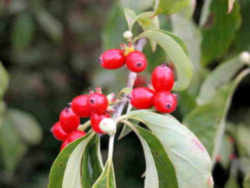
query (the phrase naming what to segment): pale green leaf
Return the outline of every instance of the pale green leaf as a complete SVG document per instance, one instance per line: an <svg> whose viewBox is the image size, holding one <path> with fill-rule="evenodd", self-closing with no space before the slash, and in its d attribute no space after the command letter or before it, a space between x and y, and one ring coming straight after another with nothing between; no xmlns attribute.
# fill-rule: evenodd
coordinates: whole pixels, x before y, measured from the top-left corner
<svg viewBox="0 0 250 188"><path fill-rule="evenodd" d="M222 0L218 1L212 1L210 8L210 14L207 23L204 27L202 31L203 38L201 48L202 46L202 64L207 65L215 60L215 59L223 57L223 56L229 48L240 26L241 22L241 18L239 4L235 2L235 6L233 10L229 15L227 12L228 4L228 0Z"/></svg>
<svg viewBox="0 0 250 188"><path fill-rule="evenodd" d="M188 0L155 0L154 14L157 15L157 14L161 14L161 13L169 15L175 13L179 11L185 7L189 5L190 1Z"/></svg>
<svg viewBox="0 0 250 188"><path fill-rule="evenodd" d="M153 30L151 31L145 31L144 33L140 34L138 38L147 38L156 42L164 49L166 54L170 60L174 63L176 69L177 75L177 80L175 83L174 90L178 91L186 89L189 85L191 81L192 77L193 68L192 64L183 49L176 41L176 39L174 39L172 35L167 34L167 33L160 30Z"/></svg>
<svg viewBox="0 0 250 188"><path fill-rule="evenodd" d="M58 156L54 162L51 168L49 178L49 183L48 188L63 188L63 182L65 181L69 181L68 179L66 180L63 179L67 177L63 177L67 168L67 176L69 175L69 168L72 167L75 162L72 164L67 163L73 159L70 160L71 157L76 157L75 154L80 150L78 146L80 145L84 145L87 143L88 143L92 136L91 134L87 134L87 135L81 138L70 144L60 152ZM70 177L75 180L76 177L72 177L74 176ZM78 156L79 159L81 159L81 156ZM79 163L79 168L81 167ZM78 173L80 174L80 169ZM75 175L78 177L78 174ZM82 148L83 150L86 148ZM71 154L75 153L74 154L74 155ZM76 172L71 172L74 173Z"/></svg>
<svg viewBox="0 0 250 188"><path fill-rule="evenodd" d="M61 40L62 40L63 34L63 27L59 21L52 15L44 9L45 10L41 9L42 10L38 9L40 10L36 11L36 18L38 22L42 28L47 34L50 38L57 42Z"/></svg>
<svg viewBox="0 0 250 188"><path fill-rule="evenodd" d="M30 114L18 110L12 109L10 109L8 113L9 113L9 116L13 123L13 125L22 139L27 143L30 144L37 144L41 141L42 137L42 130L41 130L39 122Z"/></svg>
<svg viewBox="0 0 250 188"><path fill-rule="evenodd" d="M149 9L151 7L152 7L154 0L119 0L121 4L122 7L124 8L128 8L133 10L137 12L138 12Z"/></svg>
<svg viewBox="0 0 250 188"><path fill-rule="evenodd" d="M8 87L9 81L9 76L6 70L3 66L1 62L0 63L0 99L2 98Z"/></svg>
<svg viewBox="0 0 250 188"><path fill-rule="evenodd" d="M137 16L135 12L133 10L126 8L124 8L124 13L128 26L129 30L132 31L133 27L134 24Z"/></svg>
<svg viewBox="0 0 250 188"><path fill-rule="evenodd" d="M174 188L178 188L176 173L172 163L169 158L165 149L161 143L157 138L155 135L154 135L149 131L145 129L135 125L130 126L135 132L139 138L143 147L146 162L145 183L144 187L147 188L157 187L162 188L169 187Z"/></svg>
<svg viewBox="0 0 250 188"><path fill-rule="evenodd" d="M103 48L106 50L107 49L115 48L119 47L122 42L123 36L123 32L127 30L126 21L124 17L123 10L116 2L112 7L108 14L107 19L102 35L103 44Z"/></svg>
<svg viewBox="0 0 250 188"><path fill-rule="evenodd" d="M230 164L230 155L233 153L234 149L233 145L230 140L228 136L226 135L224 135L222 139L222 141L221 145L219 149L218 156L217 154L220 164L222 164L225 169L229 169L228 168Z"/></svg>
<svg viewBox="0 0 250 188"><path fill-rule="evenodd" d="M206 0L206 2L205 0L202 8L200 21L200 25L203 26L205 25L209 17L210 11L210 6L213 0Z"/></svg>
<svg viewBox="0 0 250 188"><path fill-rule="evenodd" d="M225 130L225 120L228 110L230 106L232 97L234 92L236 88L240 82L245 76L249 74L250 70L247 69L240 74L235 80L235 81L228 84L218 90L213 98L210 102L203 105L197 106L191 113L186 116L184 120L184 124L188 126L200 139L206 147L211 155L212 155L214 160L221 146L221 140Z"/></svg>
<svg viewBox="0 0 250 188"><path fill-rule="evenodd" d="M0 127L0 151L1 153L0 157L3 162L5 170L9 172L9 173L13 173L17 165L20 161L26 152L27 151L27 147L21 140L11 120L8 116L8 113Z"/></svg>
<svg viewBox="0 0 250 188"><path fill-rule="evenodd" d="M96 135L88 144L82 158L82 162L81 168L82 168L81 172L82 178L81 176L82 186L85 188L90 188L92 185L100 175L102 173L103 169L103 165L100 152L100 140L99 136Z"/></svg>
<svg viewBox="0 0 250 188"><path fill-rule="evenodd" d="M237 124L236 133L236 137L237 143L236 141L237 146L240 156L250 157L250 138L249 140L250 134L250 130L249 126L240 123L241 124Z"/></svg>
<svg viewBox="0 0 250 188"><path fill-rule="evenodd" d="M112 161L107 161L104 169L102 173L96 181L92 187L93 188L116 188L116 186L115 175Z"/></svg>
<svg viewBox="0 0 250 188"><path fill-rule="evenodd" d="M249 188L250 186L250 171L246 176L244 180L244 188Z"/></svg>
<svg viewBox="0 0 250 188"><path fill-rule="evenodd" d="M81 188L82 183L81 180L82 179L81 174L82 170L81 166L84 155L83 155L86 151L87 146L92 137L91 135L90 137L80 142L73 151L68 159L66 167L64 171L64 175L62 184L62 188L68 188L72 187L77 188Z"/></svg>
<svg viewBox="0 0 250 188"><path fill-rule="evenodd" d="M244 64L240 59L239 55L225 62L219 66L211 73L208 76L202 85L200 91L199 95L197 98L197 103L201 105L206 103L210 101L215 95L219 88L228 83L229 83L242 67L243 69Z"/></svg>
<svg viewBox="0 0 250 188"><path fill-rule="evenodd" d="M153 134L157 137L162 144L170 159L175 169L177 177L179 188L188 188L192 187L213 188L213 180L211 174L212 169L212 165L211 160L206 150L194 134L179 122L171 115L161 115L150 111L144 110L135 111L128 114L128 118L136 119L137 120L141 120L145 125L151 129Z"/></svg>

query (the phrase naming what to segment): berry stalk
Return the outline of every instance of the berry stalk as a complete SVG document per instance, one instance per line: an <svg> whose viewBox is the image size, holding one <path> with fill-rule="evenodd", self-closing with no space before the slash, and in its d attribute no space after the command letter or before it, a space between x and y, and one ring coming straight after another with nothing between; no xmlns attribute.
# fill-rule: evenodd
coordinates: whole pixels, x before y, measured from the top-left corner
<svg viewBox="0 0 250 188"><path fill-rule="evenodd" d="M129 95L125 95L121 100L121 102L119 103L114 107L115 111L113 115L113 117L116 123L117 123L117 121L122 114L123 111L126 105L128 104L128 108L126 113L128 113L131 109L131 107L129 101ZM128 88L133 89L135 81L137 77L137 73L134 72L130 72L128 76L127 87ZM114 144L115 134L114 134L110 136L109 141L109 147L108 156L108 160L112 160L113 156ZM140 39L135 46L135 49L139 51L142 51L146 43L146 39Z"/></svg>

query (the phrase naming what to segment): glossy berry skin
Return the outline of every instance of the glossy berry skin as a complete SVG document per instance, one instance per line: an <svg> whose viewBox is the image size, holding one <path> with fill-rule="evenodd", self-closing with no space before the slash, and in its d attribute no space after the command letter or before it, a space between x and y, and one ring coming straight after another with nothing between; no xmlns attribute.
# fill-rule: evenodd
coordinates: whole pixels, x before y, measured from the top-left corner
<svg viewBox="0 0 250 188"><path fill-rule="evenodd" d="M138 73L139 72L141 72L145 70L147 66L147 60L145 56L142 52L138 51L134 51L130 53L126 56L126 63L127 67L130 71Z"/></svg>
<svg viewBox="0 0 250 188"><path fill-rule="evenodd" d="M62 142L61 149L60 148L61 152L67 145L82 137L86 135L87 134L83 131L76 130L72 132L71 132L63 143Z"/></svg>
<svg viewBox="0 0 250 188"><path fill-rule="evenodd" d="M117 69L121 67L125 64L125 58L123 54L123 51L119 49L110 49L112 50L108 50L103 53L102 54L100 57L100 61L101 65L103 68L112 70L113 69Z"/></svg>
<svg viewBox="0 0 250 188"><path fill-rule="evenodd" d="M108 100L106 96L100 93L96 92L91 94L90 95L88 99L88 104L90 109L92 113L97 113L101 114L105 113L108 107Z"/></svg>
<svg viewBox="0 0 250 188"><path fill-rule="evenodd" d="M151 78L152 84L156 91L160 91L164 90L165 91L169 91L173 88L174 82L174 74L172 70L172 69L167 66L163 64L164 65L157 66L154 70Z"/></svg>
<svg viewBox="0 0 250 188"><path fill-rule="evenodd" d="M154 100L154 91L146 87L140 87L133 89L133 90L131 94L131 102L132 106L136 108L137 109L144 109L151 108L153 106Z"/></svg>
<svg viewBox="0 0 250 188"><path fill-rule="evenodd" d="M88 106L88 101L89 95L85 94L86 95L81 95L76 97L72 100L71 107L74 113L80 117L84 118L89 117L91 112L90 109L89 104Z"/></svg>
<svg viewBox="0 0 250 188"><path fill-rule="evenodd" d="M159 91L161 92L157 92L154 98L154 105L156 110L161 113L171 113L176 110L177 104L177 97L176 95L171 93L172 92L164 91Z"/></svg>
<svg viewBox="0 0 250 188"><path fill-rule="evenodd" d="M95 132L100 134L104 134L105 133L101 130L99 125L101 121L105 118L109 118L111 116L108 114L101 114L93 113L91 116L90 121L91 119L91 124L92 128Z"/></svg>
<svg viewBox="0 0 250 188"><path fill-rule="evenodd" d="M55 138L60 141L64 141L67 137L68 135L62 128L60 122L57 122L52 126L51 131L52 133Z"/></svg>
<svg viewBox="0 0 250 188"><path fill-rule="evenodd" d="M75 130L76 130L80 123L80 117L75 114L72 110L71 108L65 108L60 114L59 121L60 119L60 123L62 127L65 132L69 133Z"/></svg>

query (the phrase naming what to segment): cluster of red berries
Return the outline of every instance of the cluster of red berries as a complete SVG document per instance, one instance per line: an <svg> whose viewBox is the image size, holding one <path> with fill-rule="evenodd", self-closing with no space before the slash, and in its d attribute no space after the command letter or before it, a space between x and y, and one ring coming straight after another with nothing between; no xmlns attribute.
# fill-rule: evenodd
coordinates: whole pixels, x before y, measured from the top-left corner
<svg viewBox="0 0 250 188"><path fill-rule="evenodd" d="M106 69L110 69L109 70L121 68L122 66L126 64L127 68L131 71L136 73L141 72L145 70L147 66L147 60L144 54L141 52L133 49L133 47L125 47L125 49L124 50L118 49L112 49L108 50L101 54L100 59L101 66Z"/></svg>
<svg viewBox="0 0 250 188"><path fill-rule="evenodd" d="M146 87L138 87L134 89L133 90L131 94L131 105L137 109L147 109L152 107L152 106L156 107L154 108L161 113L169 113L174 112L177 106L177 97L175 94L171 93L171 89L173 88L174 84L174 74L171 68L163 64L164 65L157 66L154 70L151 77L151 81L154 89L153 89Z"/></svg>
<svg viewBox="0 0 250 188"><path fill-rule="evenodd" d="M107 112L108 104L109 106L108 98L99 91L95 92L90 92L90 94L86 94L80 95L74 98L70 104L70 106L62 110L59 117L59 121L53 125L52 130L51 128L52 133L57 140L63 141L61 148L61 150L68 145L68 144L85 135L86 133L83 131L78 130L80 123L80 118L88 118L90 117L92 129L97 133L104 134L103 130L100 127L100 123L104 118L108 118L111 116Z"/></svg>

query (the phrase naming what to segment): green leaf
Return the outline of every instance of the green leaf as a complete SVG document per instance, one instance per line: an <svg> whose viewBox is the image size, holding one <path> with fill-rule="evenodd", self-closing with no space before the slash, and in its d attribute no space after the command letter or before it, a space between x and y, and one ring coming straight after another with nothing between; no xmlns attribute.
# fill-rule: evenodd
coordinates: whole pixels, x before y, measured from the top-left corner
<svg viewBox="0 0 250 188"><path fill-rule="evenodd" d="M239 188L238 181L237 183L237 178L235 177L230 177L228 181L225 186L225 188Z"/></svg>
<svg viewBox="0 0 250 188"><path fill-rule="evenodd" d="M121 6L124 8L128 8L133 10L137 12L138 12L149 9L151 7L152 7L154 0L135 0L137 1L133 0L120 0Z"/></svg>
<svg viewBox="0 0 250 188"><path fill-rule="evenodd" d="M213 0L206 0L204 3L203 7L202 8L200 20L200 25L203 26L205 25L207 20L208 20L210 12L210 7Z"/></svg>
<svg viewBox="0 0 250 188"><path fill-rule="evenodd" d="M176 14L171 16L172 26L172 30L177 36L181 38L181 40L185 43L186 47L191 59L194 66L195 71L200 71L201 67L200 63L201 49L200 51L201 41L201 34L197 27L191 20L187 19L182 16L178 14Z"/></svg>
<svg viewBox="0 0 250 188"><path fill-rule="evenodd" d="M38 22L42 28L47 34L48 36L56 42L61 41L63 36L63 27L59 21L52 15L44 9L40 9L37 11L35 11L36 18Z"/></svg>
<svg viewBox="0 0 250 188"><path fill-rule="evenodd" d="M234 41L236 50L236 52L246 51L244 50L250 51L250 36L249 38L250 29L249 25L248 20L250 20L250 16L249 12L250 8L250 1L248 0L242 0L237 2L241 3L240 4L241 11L242 17L242 24L240 30L238 31Z"/></svg>
<svg viewBox="0 0 250 188"><path fill-rule="evenodd" d="M82 168L81 172L82 176L81 179L82 183L82 187L86 188L91 187L91 185L95 182L102 172L103 170L103 165L101 157L100 148L100 140L99 136L96 135L88 144L86 148L86 152L84 152L82 159Z"/></svg>
<svg viewBox="0 0 250 188"><path fill-rule="evenodd" d="M233 10L230 14L227 13L228 5L228 0L221 0L219 1L213 0L210 6L210 15L207 23L204 27L202 31L203 36L202 45L202 64L207 65L217 58L221 58L229 48L234 38L236 33L240 27L241 21L240 9L238 3L235 3L235 6Z"/></svg>
<svg viewBox="0 0 250 188"><path fill-rule="evenodd" d="M5 103L0 101L0 128L2 124L6 115L6 107Z"/></svg>
<svg viewBox="0 0 250 188"><path fill-rule="evenodd" d="M26 145L22 142L14 126L13 127L13 123L7 113L7 116L4 121L0 127L0 150L1 154L0 156L3 161L5 170L11 173L14 172L15 169L18 164L24 155L26 153L27 149Z"/></svg>
<svg viewBox="0 0 250 188"><path fill-rule="evenodd" d="M248 69L244 71L232 82L219 89L216 94L210 102L203 105L197 107L189 114L184 118L184 124L186 125L197 135L213 157L213 161L214 160L218 152L221 145L221 141L223 134L225 130L225 120L228 110L230 106L232 97L234 92L236 88L240 82L245 76L249 74L250 70Z"/></svg>
<svg viewBox="0 0 250 188"><path fill-rule="evenodd" d="M102 173L92 187L93 188L116 188L116 186L115 175L112 161L107 161L103 172Z"/></svg>
<svg viewBox="0 0 250 188"><path fill-rule="evenodd" d="M236 138L237 142L236 143L240 156L245 157L243 156L247 157L250 157L250 142L249 138L250 134L250 130L249 126L246 125L248 124L244 124L240 123L238 125L237 123L236 134Z"/></svg>
<svg viewBox="0 0 250 188"><path fill-rule="evenodd" d="M175 169L177 177L179 188L185 188L196 187L209 188L213 187L213 180L211 174L212 166L210 158L206 150L194 134L190 131L184 126L176 120L173 116L169 115L163 115L155 113L150 111L144 110L140 110L128 113L128 118L139 120L152 130L152 132L159 140L162 144L170 159Z"/></svg>
<svg viewBox="0 0 250 188"><path fill-rule="evenodd" d="M173 38L173 35L169 35L169 34L160 30L153 30L151 31L146 31L141 34L140 34L138 38L147 38L151 40L156 42L164 49L166 54L169 58L174 64L176 68L177 76L177 80L174 87L174 90L178 91L186 89L189 85L191 81L192 77L193 68L192 64L186 54L182 47L176 42L176 38Z"/></svg>
<svg viewBox="0 0 250 188"><path fill-rule="evenodd" d="M124 13L126 20L127 21L129 30L132 31L133 27L134 24L137 16L135 12L133 10L126 8L124 8Z"/></svg>
<svg viewBox="0 0 250 188"><path fill-rule="evenodd" d="M204 82L201 87L199 95L197 98L197 102L201 105L206 103L213 99L218 89L224 85L230 82L236 74L244 65L245 64L241 61L239 56L237 56L225 62L219 66L211 73L209 75Z"/></svg>
<svg viewBox="0 0 250 188"><path fill-rule="evenodd" d="M42 137L42 131L38 122L33 116L29 114L18 110L12 109L8 110L9 116L13 123L13 125L22 139L27 143L33 145L33 144L37 144L41 141Z"/></svg>
<svg viewBox="0 0 250 188"><path fill-rule="evenodd" d="M244 181L244 188L249 188L250 186L250 173L248 173L245 178Z"/></svg>
<svg viewBox="0 0 250 188"><path fill-rule="evenodd" d="M77 182L80 183L80 178L79 180L80 173L80 169L75 169L77 168L81 168L81 163L80 165L81 159L81 155L85 149L85 147L93 135L89 134L87 134L87 135L81 138L70 144L64 149L60 152L58 156L54 162L50 171L48 188L62 188L71 183L75 183L75 181L79 181ZM74 158L77 161L73 161ZM80 154L77 156L75 155ZM68 188L71 187L70 185ZM72 170L71 172L69 171Z"/></svg>
<svg viewBox="0 0 250 188"><path fill-rule="evenodd" d="M27 13L23 13L18 16L15 22L15 24L12 33L12 44L15 49L20 50L21 50L29 46L32 40L34 32L35 26L34 22L31 15Z"/></svg>
<svg viewBox="0 0 250 188"><path fill-rule="evenodd" d="M226 135L224 135L222 139L221 147L220 148L217 156L218 156L220 160L219 161L223 166L225 169L229 169L228 168L230 164L230 155L233 153L234 149L233 145L230 140L230 138Z"/></svg>
<svg viewBox="0 0 250 188"><path fill-rule="evenodd" d="M8 73L4 67L3 66L1 62L0 63L0 99L2 98L8 87L9 81L9 77Z"/></svg>
<svg viewBox="0 0 250 188"><path fill-rule="evenodd" d="M155 0L154 14L156 15L158 14L162 14L160 13L166 14L168 15L173 14L179 11L190 4L189 0Z"/></svg>
<svg viewBox="0 0 250 188"><path fill-rule="evenodd" d="M142 144L144 152L146 162L145 183L144 187L147 188L157 187L162 188L169 187L174 188L178 188L176 173L172 163L169 158L163 146L156 136L154 135L149 131L145 129L135 125L134 126L132 125L131 127L135 132L139 138Z"/></svg>

